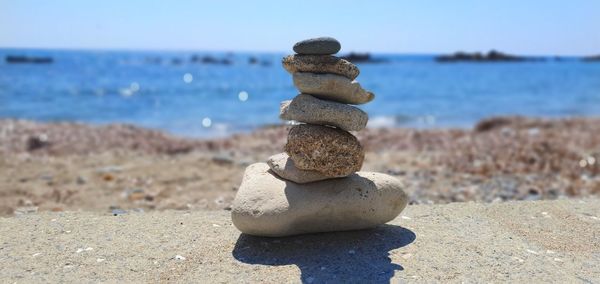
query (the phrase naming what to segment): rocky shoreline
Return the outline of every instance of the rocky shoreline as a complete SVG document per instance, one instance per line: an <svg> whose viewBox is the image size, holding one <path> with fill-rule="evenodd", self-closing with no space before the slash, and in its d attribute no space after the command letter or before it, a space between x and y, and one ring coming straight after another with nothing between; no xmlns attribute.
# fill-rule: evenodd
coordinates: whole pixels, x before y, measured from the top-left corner
<svg viewBox="0 0 600 284"><path fill-rule="evenodd" d="M245 167L252 163L266 160L285 146L289 126L274 126L260 129L248 134L237 134L227 138L202 140L174 137L161 132L128 125L93 126L75 123L44 123L22 120L1 119L0 127L0 215L10 215L29 210L50 211L78 210L106 212L120 214L130 210L199 209L228 209L239 185ZM363 170L383 172L404 180L411 204L471 201L494 202L508 200L530 200L567 198L600 194L600 118L574 118L553 120L519 117L498 117L482 121L473 129L438 129L368 128L355 134L367 152Z"/></svg>

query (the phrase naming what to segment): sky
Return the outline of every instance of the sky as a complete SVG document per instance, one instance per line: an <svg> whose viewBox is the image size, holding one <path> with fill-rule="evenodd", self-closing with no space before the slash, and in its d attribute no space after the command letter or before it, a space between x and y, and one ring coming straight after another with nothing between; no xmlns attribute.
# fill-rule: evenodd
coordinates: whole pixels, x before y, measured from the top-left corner
<svg viewBox="0 0 600 284"><path fill-rule="evenodd" d="M0 47L19 48L114 49L236 51L271 51L288 52L297 40L319 36L333 36L342 43L342 51L401 53L444 53L458 51L485 51L493 49L524 55L581 55L600 54L600 1L596 0L434 0L373 0L369 1L309 0L300 1L262 0L245 1L131 0L0 0Z"/></svg>

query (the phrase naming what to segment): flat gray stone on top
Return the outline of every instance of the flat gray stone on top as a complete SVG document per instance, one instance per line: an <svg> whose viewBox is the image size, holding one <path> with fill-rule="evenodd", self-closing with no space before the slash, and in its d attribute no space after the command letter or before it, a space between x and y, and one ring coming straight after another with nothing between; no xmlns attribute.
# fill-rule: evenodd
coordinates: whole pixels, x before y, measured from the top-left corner
<svg viewBox="0 0 600 284"><path fill-rule="evenodd" d="M179 210L151 211L114 216L107 211L43 212L0 219L0 244L0 273L3 282L12 283L150 282L225 283L244 281L250 283L330 282L358 283L467 282L600 283L600 198L547 200L489 203L464 202L432 205L408 205L399 217L382 226L369 230L314 234L283 238L252 237L241 233L232 225L230 211Z"/></svg>
<svg viewBox="0 0 600 284"><path fill-rule="evenodd" d="M341 48L340 43L335 39L331 37L319 37L305 40L298 42L293 46L293 50L298 54L319 55L325 55L334 54L338 52Z"/></svg>
<svg viewBox="0 0 600 284"><path fill-rule="evenodd" d="M287 56L282 59L282 65L291 74L298 72L323 73L328 73L341 75L351 80L354 80L358 76L360 72L357 66L346 60L338 57L327 55L300 55L296 54Z"/></svg>
<svg viewBox="0 0 600 284"><path fill-rule="evenodd" d="M401 182L394 177L380 173L360 172L344 178L333 179L304 184L299 184L284 180L270 173L268 164L263 163L256 163L247 167L241 184L232 205L232 222L240 231L251 235L275 237L320 232L341 231L371 228L385 223L393 219L406 207L408 199Z"/></svg>
<svg viewBox="0 0 600 284"><path fill-rule="evenodd" d="M302 170L296 167L292 159L290 159L288 154L284 152L284 153L277 154L270 157L267 161L267 163L272 171L278 176L283 179L291 181L297 183L301 184L313 182L327 179L331 179L331 177L326 176L316 171L306 170Z"/></svg>
<svg viewBox="0 0 600 284"><path fill-rule="evenodd" d="M350 104L362 104L367 103L374 99L374 94L363 89L357 81L353 81L343 76L332 74L320 74L304 72L298 72L293 74L293 82L297 89L302 93L308 94L326 100L330 100Z"/></svg>
<svg viewBox="0 0 600 284"><path fill-rule="evenodd" d="M286 120L293 120L311 124L326 125L338 127L347 131L359 131L365 128L368 121L368 114L356 107L341 103L330 101L322 100L306 94L300 94L290 101L285 101L281 103L280 112L280 118Z"/></svg>

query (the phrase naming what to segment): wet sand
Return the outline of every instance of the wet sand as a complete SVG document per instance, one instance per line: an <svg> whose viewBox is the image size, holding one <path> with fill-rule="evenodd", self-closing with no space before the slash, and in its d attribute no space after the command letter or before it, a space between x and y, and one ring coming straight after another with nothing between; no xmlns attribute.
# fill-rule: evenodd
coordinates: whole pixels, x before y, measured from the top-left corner
<svg viewBox="0 0 600 284"><path fill-rule="evenodd" d="M71 123L47 123L0 119L0 216L33 211L55 211L76 210L120 213L127 210L145 211L170 209L211 210L228 209L246 166L255 162L263 162L271 155L282 151L287 132L287 126L266 127L248 134L238 134L227 138L206 140L178 138L160 132L127 125L94 126ZM473 129L434 129L422 130L397 128L367 129L356 134L367 149L363 170L385 172L403 180L413 204L465 201L495 202L509 200L538 200L600 195L600 118L579 118L552 120L516 117L484 119Z"/></svg>

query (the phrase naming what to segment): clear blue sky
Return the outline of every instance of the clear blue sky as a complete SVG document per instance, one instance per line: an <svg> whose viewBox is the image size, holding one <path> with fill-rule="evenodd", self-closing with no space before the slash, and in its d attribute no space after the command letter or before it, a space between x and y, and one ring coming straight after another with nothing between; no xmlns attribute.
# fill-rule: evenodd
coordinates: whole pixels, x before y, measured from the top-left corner
<svg viewBox="0 0 600 284"><path fill-rule="evenodd" d="M0 0L0 47L115 49L288 51L295 41L309 37L324 35L334 36L342 43L343 51L434 53L461 50L473 51L493 49L522 54L571 55L600 54L600 0L423 0L403 1L399 0L343 1L316 0L304 1L232 1L75 0Z"/></svg>

